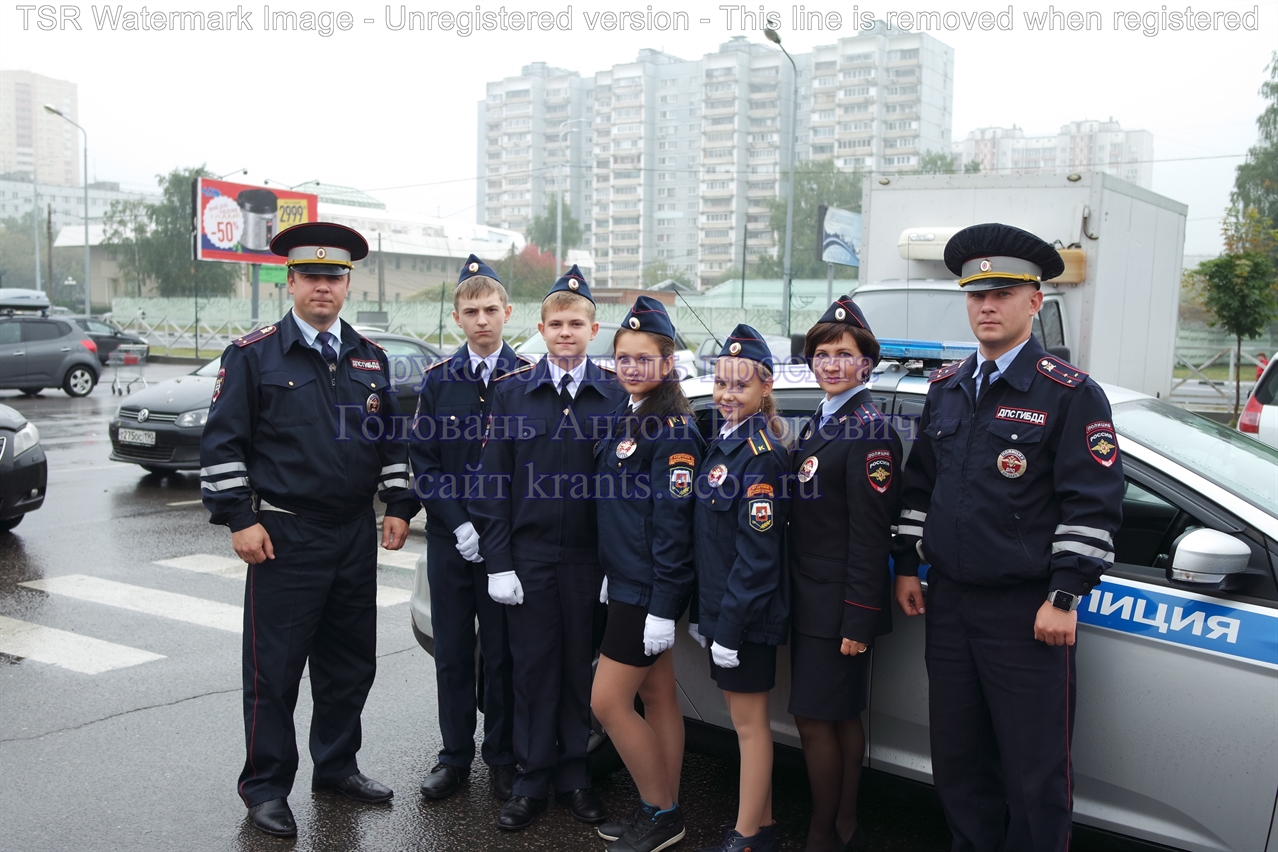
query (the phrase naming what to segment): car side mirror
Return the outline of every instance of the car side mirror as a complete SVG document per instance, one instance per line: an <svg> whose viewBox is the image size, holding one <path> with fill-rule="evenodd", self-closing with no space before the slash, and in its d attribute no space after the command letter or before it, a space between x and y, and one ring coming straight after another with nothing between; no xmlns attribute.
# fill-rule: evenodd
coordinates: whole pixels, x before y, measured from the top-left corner
<svg viewBox="0 0 1278 852"><path fill-rule="evenodd" d="M1251 558L1251 549L1243 542L1231 535L1213 529L1199 528L1184 533L1176 539L1172 546L1170 556L1170 566L1167 570L1167 579L1174 583L1220 588L1230 576L1244 572Z"/></svg>

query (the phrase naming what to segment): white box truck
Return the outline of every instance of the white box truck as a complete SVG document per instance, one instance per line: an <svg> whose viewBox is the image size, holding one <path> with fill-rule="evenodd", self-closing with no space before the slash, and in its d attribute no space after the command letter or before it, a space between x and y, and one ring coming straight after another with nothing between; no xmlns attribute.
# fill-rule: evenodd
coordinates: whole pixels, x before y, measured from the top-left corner
<svg viewBox="0 0 1278 852"><path fill-rule="evenodd" d="M1027 230L1064 250L1068 270L1061 280L1044 283L1045 302L1034 330L1046 347L1100 380L1166 399L1172 380L1187 206L1103 173L1085 173L1054 176L917 175L866 177L864 186L861 282L854 295L878 337L974 343L961 290L943 262L944 243L960 228L987 222L1000 222Z"/></svg>

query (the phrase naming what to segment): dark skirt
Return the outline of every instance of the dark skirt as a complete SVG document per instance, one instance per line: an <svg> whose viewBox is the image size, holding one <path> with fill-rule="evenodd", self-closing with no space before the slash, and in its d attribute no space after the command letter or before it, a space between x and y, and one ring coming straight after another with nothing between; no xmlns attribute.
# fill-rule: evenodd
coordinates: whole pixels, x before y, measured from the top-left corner
<svg viewBox="0 0 1278 852"><path fill-rule="evenodd" d="M649 667L661 656L647 656L644 651L644 630L648 611L646 607L610 600L607 606L607 622L599 653L619 663L635 667Z"/></svg>
<svg viewBox="0 0 1278 852"><path fill-rule="evenodd" d="M738 652L739 665L734 668L722 668L714 664L712 654L710 658L710 671L712 677L721 690L738 693L756 693L767 692L774 688L776 679L776 662L777 646L748 642L742 642Z"/></svg>
<svg viewBox="0 0 1278 852"><path fill-rule="evenodd" d="M844 721L858 718L867 706L870 651L855 655L841 654L841 639L813 637L794 631L791 636L791 690L788 710L792 715L822 721Z"/></svg>

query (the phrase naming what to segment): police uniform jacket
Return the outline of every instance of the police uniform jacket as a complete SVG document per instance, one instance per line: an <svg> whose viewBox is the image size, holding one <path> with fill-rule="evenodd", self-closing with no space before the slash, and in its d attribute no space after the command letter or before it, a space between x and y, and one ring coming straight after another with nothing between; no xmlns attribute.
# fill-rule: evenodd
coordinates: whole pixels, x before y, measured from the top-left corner
<svg viewBox="0 0 1278 852"><path fill-rule="evenodd" d="M202 497L214 523L239 531L257 523L254 496L309 520L328 522L350 521L369 509L375 492L387 503L387 515L409 520L419 507L409 486L407 442L402 439L407 418L399 417L397 398L390 385L387 357L383 349L342 322L336 369L331 370L319 352L307 345L291 313L274 326L266 326L234 341L224 352L201 444Z"/></svg>
<svg viewBox="0 0 1278 852"><path fill-rule="evenodd" d="M897 575L917 575L919 559L915 546L921 535L923 556L945 576L969 584L999 586L1050 578L1049 589L1087 595L1113 560L1114 536L1120 523L1124 483L1109 403L1102 389L1083 372L1048 354L1032 336L1007 369L982 395L978 410L973 410L975 355L934 373L918 427L918 438L907 464L901 517L894 555Z"/></svg>
<svg viewBox="0 0 1278 852"><path fill-rule="evenodd" d="M871 399L869 389L861 388L820 427L815 419L804 427L791 457L791 507L788 532L795 630L819 638L846 638L869 644L875 635L890 632L889 565L893 527L899 514L902 480L900 439Z"/></svg>
<svg viewBox="0 0 1278 852"><path fill-rule="evenodd" d="M587 358L584 375L570 409L564 406L549 370L548 357L531 366L516 370L498 379L493 386L493 404L481 459L484 477L483 495L472 498L468 510L480 536L480 550L490 574L512 571L515 554L522 560L565 564L598 562L598 535L593 486L595 442L606 435L611 417L626 396L613 374Z"/></svg>
<svg viewBox="0 0 1278 852"><path fill-rule="evenodd" d="M449 538L457 528L470 520L467 508L470 496L480 484L480 459L487 418L492 406L492 383L506 373L532 363L517 354L504 342L487 387L471 372L469 348L464 343L451 357L430 366L425 371L414 418L410 449L415 490L427 512L427 532Z"/></svg>
<svg viewBox="0 0 1278 852"><path fill-rule="evenodd" d="M738 649L743 641L775 645L783 644L787 640L790 611L790 591L782 556L786 498L782 485L789 459L785 450L767 430L767 419L756 413L728 437L712 440L694 483L696 506L694 518L699 633L726 648Z"/></svg>
<svg viewBox="0 0 1278 852"><path fill-rule="evenodd" d="M666 418L633 413L627 400L615 414L617 419L608 437L596 444L597 515L600 532L599 560L607 576L609 597L623 603L647 607L652 615L673 620L678 616L680 604L690 592L694 581L693 546L693 482L705 447L693 418L680 415Z"/></svg>

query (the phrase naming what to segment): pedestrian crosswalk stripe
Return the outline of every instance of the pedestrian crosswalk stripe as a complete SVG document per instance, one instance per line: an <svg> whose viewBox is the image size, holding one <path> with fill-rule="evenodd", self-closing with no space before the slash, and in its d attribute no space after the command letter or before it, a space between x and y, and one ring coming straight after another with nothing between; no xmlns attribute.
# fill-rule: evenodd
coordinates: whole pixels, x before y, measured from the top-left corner
<svg viewBox="0 0 1278 852"><path fill-rule="evenodd" d="M112 581L80 574L69 575L21 583L19 585L48 593L111 606L235 633L242 632L242 607L195 597Z"/></svg>
<svg viewBox="0 0 1278 852"><path fill-rule="evenodd" d="M405 550L391 551L379 548L377 556L378 565L408 570L414 570L421 554L416 552Z"/></svg>
<svg viewBox="0 0 1278 852"><path fill-rule="evenodd" d="M0 616L0 652L56 666L85 674L95 674L163 659L162 655L69 632Z"/></svg>
<svg viewBox="0 0 1278 852"><path fill-rule="evenodd" d="M237 559L208 554L192 554L187 556L157 561L157 565L236 579L245 579L247 575L247 564ZM378 607L389 607L408 602L412 596L410 591L390 586L378 585L376 602ZM415 566L417 554L410 554Z"/></svg>

